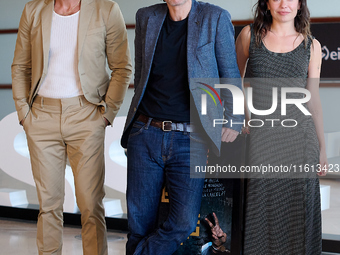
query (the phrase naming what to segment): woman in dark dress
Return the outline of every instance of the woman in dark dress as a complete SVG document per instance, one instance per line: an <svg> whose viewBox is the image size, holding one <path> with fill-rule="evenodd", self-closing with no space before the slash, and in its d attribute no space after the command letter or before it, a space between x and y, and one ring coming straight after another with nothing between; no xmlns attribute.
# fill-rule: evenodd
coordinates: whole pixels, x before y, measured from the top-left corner
<svg viewBox="0 0 340 255"><path fill-rule="evenodd" d="M278 96L277 109L269 115L263 116L252 114L251 119L260 119L265 123L261 128L250 127L249 166L290 166L299 170L299 166L310 168L309 176L289 176L282 173L265 178L249 178L247 187L244 255L316 255L321 254L321 215L319 181L317 175L325 175L328 166L325 148L322 114L319 92L319 83L321 64L321 47L319 42L311 36L309 25L309 12L307 7L306 0L259 0L256 6L255 20L253 24L244 28L237 39L236 46L237 56L240 73L244 75L247 64L252 78L251 85L253 90L252 103L255 109L262 110L270 109L272 105L272 95L274 87L278 89ZM295 88L306 89L310 92L311 98L304 106L312 115L307 115L294 105L287 105L287 116L282 116L280 94L282 88ZM283 119L295 119L297 124L295 128L288 128L281 125ZM302 100L305 96L300 93L291 93L291 97ZM265 119L277 119L281 121L269 122Z"/></svg>

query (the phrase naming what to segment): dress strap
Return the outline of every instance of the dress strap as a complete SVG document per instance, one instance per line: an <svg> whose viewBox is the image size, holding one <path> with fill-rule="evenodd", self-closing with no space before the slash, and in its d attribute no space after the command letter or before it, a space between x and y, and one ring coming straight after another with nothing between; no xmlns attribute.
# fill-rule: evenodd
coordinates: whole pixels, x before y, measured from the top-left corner
<svg viewBox="0 0 340 255"><path fill-rule="evenodd" d="M313 43L313 40L316 38L313 36L309 37L308 37L306 46L305 48L307 52L306 52L308 57L308 61L310 61L311 53L310 55L311 51L311 47Z"/></svg>

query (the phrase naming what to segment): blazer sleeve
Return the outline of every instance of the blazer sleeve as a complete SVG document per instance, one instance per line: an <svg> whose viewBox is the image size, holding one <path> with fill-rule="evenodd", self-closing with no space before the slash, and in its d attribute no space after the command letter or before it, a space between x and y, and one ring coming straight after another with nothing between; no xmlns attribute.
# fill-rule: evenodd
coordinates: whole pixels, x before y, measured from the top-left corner
<svg viewBox="0 0 340 255"><path fill-rule="evenodd" d="M242 92L242 84L236 58L235 44L234 33L234 28L232 24L230 15L225 9L221 13L217 23L216 42L216 55L219 72L219 76L224 84L226 82L229 84L236 85ZM241 124L233 125L231 127L231 122L236 123L242 123L244 119L244 115L233 115L233 97L231 93L228 89L221 89L221 97L223 101L224 105L224 118L229 122L223 126L230 128L239 132L243 126Z"/></svg>
<svg viewBox="0 0 340 255"><path fill-rule="evenodd" d="M132 70L129 47L127 37L127 33L125 23L119 7L117 3L115 3L110 11L107 23L106 50L108 65L111 71L110 83L106 93L105 100L107 107L107 111L102 115L111 123L112 123L119 110L124 98L131 78Z"/></svg>
<svg viewBox="0 0 340 255"><path fill-rule="evenodd" d="M29 93L31 85L31 48L30 35L31 31L29 17L29 12L26 5L24 9L20 20L19 27L15 49L13 62L11 67L12 77L12 86L13 98L15 102L15 106L17 111L19 122L24 119L27 115L30 109L30 107L28 103Z"/></svg>

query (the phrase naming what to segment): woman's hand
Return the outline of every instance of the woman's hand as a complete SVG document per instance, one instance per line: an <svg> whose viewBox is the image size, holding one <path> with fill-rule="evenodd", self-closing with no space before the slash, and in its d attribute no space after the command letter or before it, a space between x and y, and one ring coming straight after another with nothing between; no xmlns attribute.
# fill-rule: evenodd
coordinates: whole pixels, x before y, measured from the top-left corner
<svg viewBox="0 0 340 255"><path fill-rule="evenodd" d="M320 166L319 166L320 168L318 172L318 175L321 176L326 176L328 169L328 162L326 152L323 148L321 151L320 149L320 163L319 161Z"/></svg>
<svg viewBox="0 0 340 255"><path fill-rule="evenodd" d="M250 134L250 130L249 126L246 126L242 128L242 134Z"/></svg>

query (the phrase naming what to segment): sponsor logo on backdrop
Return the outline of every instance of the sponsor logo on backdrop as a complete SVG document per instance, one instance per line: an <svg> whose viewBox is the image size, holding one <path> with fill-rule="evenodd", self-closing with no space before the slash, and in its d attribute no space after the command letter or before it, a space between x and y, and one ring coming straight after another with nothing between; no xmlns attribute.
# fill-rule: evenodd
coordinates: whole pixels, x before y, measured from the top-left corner
<svg viewBox="0 0 340 255"><path fill-rule="evenodd" d="M335 61L340 60L340 47L336 48L338 49L334 51L331 51L326 45L322 47L322 58L327 61L328 60L330 60Z"/></svg>

